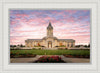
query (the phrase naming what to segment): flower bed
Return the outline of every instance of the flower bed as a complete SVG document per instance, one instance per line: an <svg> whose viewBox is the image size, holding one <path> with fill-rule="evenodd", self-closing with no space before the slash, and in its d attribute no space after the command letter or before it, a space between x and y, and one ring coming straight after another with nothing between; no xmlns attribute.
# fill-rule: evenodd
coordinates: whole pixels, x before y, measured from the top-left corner
<svg viewBox="0 0 100 73"><path fill-rule="evenodd" d="M37 63L66 63L60 58L62 57L56 56L43 56L39 58L36 62Z"/></svg>
<svg viewBox="0 0 100 73"><path fill-rule="evenodd" d="M18 52L14 53L10 52L10 58L27 58L36 57L36 55L31 53L27 53L26 51L26 53L22 53Z"/></svg>
<svg viewBox="0 0 100 73"><path fill-rule="evenodd" d="M90 55L70 55L64 54L63 56L70 58L90 58Z"/></svg>

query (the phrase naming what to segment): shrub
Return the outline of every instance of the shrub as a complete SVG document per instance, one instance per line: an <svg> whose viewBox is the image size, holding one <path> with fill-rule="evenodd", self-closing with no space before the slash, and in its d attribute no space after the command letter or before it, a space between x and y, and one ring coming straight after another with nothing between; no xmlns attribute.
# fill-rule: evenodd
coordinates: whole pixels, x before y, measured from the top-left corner
<svg viewBox="0 0 100 73"><path fill-rule="evenodd" d="M10 49L14 49L14 47L10 47Z"/></svg>
<svg viewBox="0 0 100 73"><path fill-rule="evenodd" d="M58 48L58 50L62 50L62 48Z"/></svg>
<svg viewBox="0 0 100 73"><path fill-rule="evenodd" d="M41 48L38 49L41 50Z"/></svg>
<svg viewBox="0 0 100 73"><path fill-rule="evenodd" d="M64 50L64 48L58 48L58 50Z"/></svg>
<svg viewBox="0 0 100 73"><path fill-rule="evenodd" d="M68 48L65 48L66 51Z"/></svg>
<svg viewBox="0 0 100 73"><path fill-rule="evenodd" d="M15 49L19 49L21 48L17 48Z"/></svg>
<svg viewBox="0 0 100 73"><path fill-rule="evenodd" d="M40 46L36 46L36 45L33 47L42 47Z"/></svg>
<svg viewBox="0 0 100 73"><path fill-rule="evenodd" d="M60 45L62 46L58 46L61 47L67 47L64 45Z"/></svg>
<svg viewBox="0 0 100 73"><path fill-rule="evenodd" d="M58 47L60 46L56 46L54 47Z"/></svg>
<svg viewBox="0 0 100 73"><path fill-rule="evenodd" d="M35 49L37 48L33 48L31 49Z"/></svg>

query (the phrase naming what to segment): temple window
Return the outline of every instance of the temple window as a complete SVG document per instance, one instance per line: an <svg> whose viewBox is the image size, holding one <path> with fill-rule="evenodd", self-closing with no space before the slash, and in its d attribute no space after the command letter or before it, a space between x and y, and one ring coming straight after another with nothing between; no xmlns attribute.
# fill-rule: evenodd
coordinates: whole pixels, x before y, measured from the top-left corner
<svg viewBox="0 0 100 73"><path fill-rule="evenodd" d="M73 47L73 43L71 43L71 47Z"/></svg>
<svg viewBox="0 0 100 73"><path fill-rule="evenodd" d="M69 43L67 45L69 48Z"/></svg>
<svg viewBox="0 0 100 73"><path fill-rule="evenodd" d="M40 46L40 43L36 44L39 46Z"/></svg>
<svg viewBox="0 0 100 73"><path fill-rule="evenodd" d="M59 43L60 46L62 46L62 43Z"/></svg>

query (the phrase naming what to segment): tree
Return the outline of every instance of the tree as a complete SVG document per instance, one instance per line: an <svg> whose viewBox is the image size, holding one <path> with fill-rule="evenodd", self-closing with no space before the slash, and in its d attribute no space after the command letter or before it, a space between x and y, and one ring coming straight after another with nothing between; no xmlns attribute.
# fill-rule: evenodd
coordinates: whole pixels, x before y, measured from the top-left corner
<svg viewBox="0 0 100 73"><path fill-rule="evenodd" d="M90 43L89 42L88 47L90 47Z"/></svg>
<svg viewBox="0 0 100 73"><path fill-rule="evenodd" d="M13 45L13 47L16 47L16 45Z"/></svg>
<svg viewBox="0 0 100 73"><path fill-rule="evenodd" d="M74 47L80 47L82 45L77 45Z"/></svg>
<svg viewBox="0 0 100 73"><path fill-rule="evenodd" d="M22 43L20 46L21 47L23 47Z"/></svg>
<svg viewBox="0 0 100 73"><path fill-rule="evenodd" d="M84 47L89 47L86 45L84 45Z"/></svg>

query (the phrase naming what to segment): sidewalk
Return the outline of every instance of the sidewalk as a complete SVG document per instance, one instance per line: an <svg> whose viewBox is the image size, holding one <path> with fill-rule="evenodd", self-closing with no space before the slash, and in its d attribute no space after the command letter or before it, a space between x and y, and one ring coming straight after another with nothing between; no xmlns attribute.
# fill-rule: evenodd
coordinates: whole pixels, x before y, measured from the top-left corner
<svg viewBox="0 0 100 73"><path fill-rule="evenodd" d="M34 63L34 61L38 60L39 56L40 57L44 55L37 55L36 57L32 58L11 58L10 61L12 63ZM65 57L62 55L60 55L62 59L63 60L67 63L90 63L90 59L86 58L69 58Z"/></svg>
<svg viewBox="0 0 100 73"><path fill-rule="evenodd" d="M11 58L10 61L12 63L32 63L38 59L38 58L42 56L43 55L37 55L36 57L32 58Z"/></svg>
<svg viewBox="0 0 100 73"><path fill-rule="evenodd" d="M70 58L64 57L62 54L61 56L62 60L63 60L67 63L90 63L90 59L86 58Z"/></svg>

